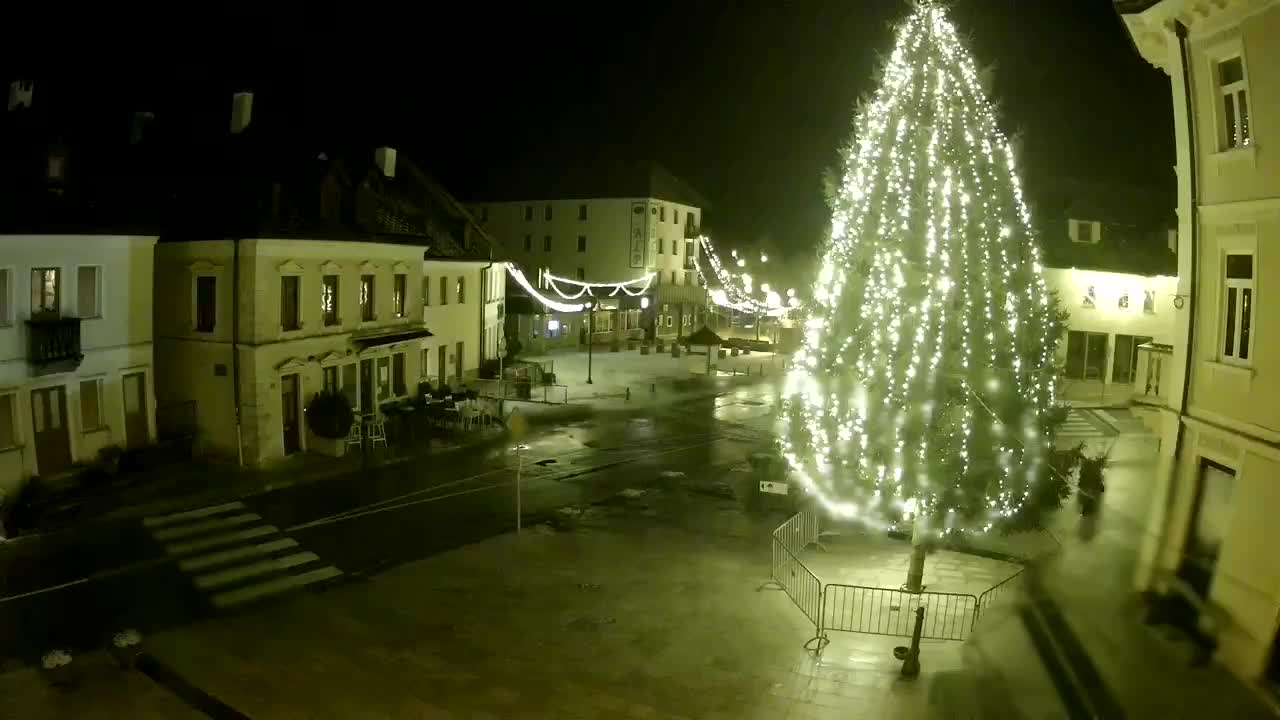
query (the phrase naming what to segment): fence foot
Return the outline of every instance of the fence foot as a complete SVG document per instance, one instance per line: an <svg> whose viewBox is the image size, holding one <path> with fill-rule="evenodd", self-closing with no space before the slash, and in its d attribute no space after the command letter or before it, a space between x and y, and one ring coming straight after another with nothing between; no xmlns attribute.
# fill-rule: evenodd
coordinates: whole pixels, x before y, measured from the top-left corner
<svg viewBox="0 0 1280 720"><path fill-rule="evenodd" d="M769 590L785 590L785 588L779 581L771 579L763 583L756 588L757 592L768 589Z"/></svg>
<svg viewBox="0 0 1280 720"><path fill-rule="evenodd" d="M819 631L814 637L805 642L803 646L805 649L810 650L819 655L830 642L828 637L823 632Z"/></svg>

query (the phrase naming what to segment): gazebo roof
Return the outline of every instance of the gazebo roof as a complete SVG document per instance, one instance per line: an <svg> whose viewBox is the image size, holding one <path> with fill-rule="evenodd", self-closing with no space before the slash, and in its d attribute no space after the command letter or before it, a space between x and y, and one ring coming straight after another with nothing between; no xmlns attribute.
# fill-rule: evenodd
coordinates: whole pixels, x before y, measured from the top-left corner
<svg viewBox="0 0 1280 720"><path fill-rule="evenodd" d="M723 344L723 340L713 331L704 325L703 327L685 339L685 345L718 346Z"/></svg>

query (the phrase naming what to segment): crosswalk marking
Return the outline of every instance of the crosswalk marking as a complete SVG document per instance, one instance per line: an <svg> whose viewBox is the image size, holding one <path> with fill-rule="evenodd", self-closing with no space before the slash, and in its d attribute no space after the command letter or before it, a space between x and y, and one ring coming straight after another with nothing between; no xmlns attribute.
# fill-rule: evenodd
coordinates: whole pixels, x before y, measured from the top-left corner
<svg viewBox="0 0 1280 720"><path fill-rule="evenodd" d="M1099 424L1092 421L1085 415L1093 411L1073 408L1069 412L1067 418L1058 429L1056 439L1060 441L1076 441L1092 439L1108 438L1117 435L1114 431L1102 429Z"/></svg>
<svg viewBox="0 0 1280 720"><path fill-rule="evenodd" d="M215 588L258 576L271 573L277 570L284 570L313 561L319 560L318 556L311 552L299 552L287 556L258 561L242 565L237 565L227 569L197 576L194 580L196 586L202 589L208 589Z"/></svg>
<svg viewBox="0 0 1280 720"><path fill-rule="evenodd" d="M167 527L152 531L152 535L158 540L165 541L203 534L219 529L252 523L262 519L252 512L223 518L215 518L177 527Z"/></svg>
<svg viewBox="0 0 1280 720"><path fill-rule="evenodd" d="M297 542L291 538L286 537L259 544L239 547L206 554L192 559L179 561L179 567L186 572L193 572L207 569L239 560L261 556L274 552L298 546Z"/></svg>
<svg viewBox="0 0 1280 720"><path fill-rule="evenodd" d="M279 529L268 524L247 529L194 540L166 545L166 552L172 555L182 555L199 552L221 546L258 538L277 533Z"/></svg>
<svg viewBox="0 0 1280 720"><path fill-rule="evenodd" d="M189 578L196 589L206 595L214 608L225 609L342 576L342 570L324 563L315 553L303 549L295 539L285 536L276 526L268 524L256 513L249 512L244 502L236 501L166 515L144 518L142 524Z"/></svg>
<svg viewBox="0 0 1280 720"><path fill-rule="evenodd" d="M265 582L215 594L211 598L213 605L218 608L227 608L289 590L340 576L342 572L332 566L328 566L297 575L283 575Z"/></svg>
<svg viewBox="0 0 1280 720"><path fill-rule="evenodd" d="M232 510L245 509L245 505L239 501L176 513L168 515L144 518L143 523L145 527L157 527L177 522L196 519L218 514Z"/></svg>

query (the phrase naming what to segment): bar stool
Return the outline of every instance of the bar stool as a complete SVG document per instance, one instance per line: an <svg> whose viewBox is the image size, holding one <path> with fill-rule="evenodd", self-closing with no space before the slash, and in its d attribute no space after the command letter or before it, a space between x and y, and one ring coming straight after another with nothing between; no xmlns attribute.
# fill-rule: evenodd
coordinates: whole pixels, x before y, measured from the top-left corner
<svg viewBox="0 0 1280 720"><path fill-rule="evenodd" d="M384 421L380 415L372 415L370 420L366 421L369 442L371 449L375 448L380 441L385 449L388 445Z"/></svg>
<svg viewBox="0 0 1280 720"><path fill-rule="evenodd" d="M362 430L361 421L357 418L352 424L346 439L346 445L362 445Z"/></svg>

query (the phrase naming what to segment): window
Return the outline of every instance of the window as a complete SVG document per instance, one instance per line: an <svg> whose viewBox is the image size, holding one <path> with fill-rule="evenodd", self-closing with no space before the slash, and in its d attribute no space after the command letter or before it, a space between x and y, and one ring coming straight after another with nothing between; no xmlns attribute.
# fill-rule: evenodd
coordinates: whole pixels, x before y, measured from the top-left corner
<svg viewBox="0 0 1280 720"><path fill-rule="evenodd" d="M1095 286L1089 285L1086 290L1082 300L1082 307L1087 308L1094 308L1096 305L1096 295Z"/></svg>
<svg viewBox="0 0 1280 720"><path fill-rule="evenodd" d="M60 307L60 270L56 268L33 268L31 278L31 285L32 297L31 312L33 316L43 313L58 314Z"/></svg>
<svg viewBox="0 0 1280 720"><path fill-rule="evenodd" d="M659 206L659 222L665 222L666 216L665 210L665 206Z"/></svg>
<svg viewBox="0 0 1280 720"><path fill-rule="evenodd" d="M322 367L322 388L324 393L328 394L337 392L339 388L338 383L338 365Z"/></svg>
<svg viewBox="0 0 1280 720"><path fill-rule="evenodd" d="M425 348L420 351L421 356L420 361L420 377L425 378L430 377L429 368L429 361L431 352L429 348Z"/></svg>
<svg viewBox="0 0 1280 720"><path fill-rule="evenodd" d="M1143 309L1145 314L1153 314L1156 312L1155 307L1155 292L1152 290L1146 290L1144 293L1144 302Z"/></svg>
<svg viewBox="0 0 1280 720"><path fill-rule="evenodd" d="M587 243L587 239L585 235L579 235L577 239L577 252L582 253L586 252Z"/></svg>
<svg viewBox="0 0 1280 720"><path fill-rule="evenodd" d="M544 241L543 246L545 252L550 252L552 245L552 236L548 235L544 237Z"/></svg>
<svg viewBox="0 0 1280 720"><path fill-rule="evenodd" d="M673 215L672 220L673 224L679 224L679 210L673 207Z"/></svg>
<svg viewBox="0 0 1280 720"><path fill-rule="evenodd" d="M1227 149L1243 147L1251 145L1251 133L1246 82L1242 57L1237 56L1217 63L1217 68L1219 89L1223 111L1223 147Z"/></svg>
<svg viewBox="0 0 1280 720"><path fill-rule="evenodd" d="M588 212L586 204L580 204L578 207L578 220L583 221L588 220Z"/></svg>
<svg viewBox="0 0 1280 720"><path fill-rule="evenodd" d="M213 332L216 318L216 277L207 275L196 277L195 299L196 305L195 329L200 332Z"/></svg>
<svg viewBox="0 0 1280 720"><path fill-rule="evenodd" d="M12 448L17 445L16 421L15 414L16 406L14 393L0 394L0 449Z"/></svg>
<svg viewBox="0 0 1280 720"><path fill-rule="evenodd" d="M1094 244L1099 243L1101 232L1100 223L1093 221L1069 220L1069 234L1072 242Z"/></svg>
<svg viewBox="0 0 1280 720"><path fill-rule="evenodd" d="M376 316L375 307L375 276L371 274L361 275L360 284L360 293L361 321L368 322L375 320Z"/></svg>
<svg viewBox="0 0 1280 720"><path fill-rule="evenodd" d="M585 268L579 267L576 272L576 279L580 281L585 281Z"/></svg>
<svg viewBox="0 0 1280 720"><path fill-rule="evenodd" d="M376 377L377 397L378 401L389 399L391 390L390 375L390 358L384 356L376 359Z"/></svg>
<svg viewBox="0 0 1280 720"><path fill-rule="evenodd" d="M81 430L85 432L100 429L103 425L101 413L102 383L100 378L80 381Z"/></svg>
<svg viewBox="0 0 1280 720"><path fill-rule="evenodd" d="M405 374L405 369L406 353L397 353L392 356L392 371L393 391L396 396L403 396L407 394L407 388Z"/></svg>
<svg viewBox="0 0 1280 720"><path fill-rule="evenodd" d="M657 243L657 254L664 254L665 240L660 238Z"/></svg>
<svg viewBox="0 0 1280 720"><path fill-rule="evenodd" d="M466 302L465 283L465 276L458 276L456 283L456 299L457 303L462 304Z"/></svg>
<svg viewBox="0 0 1280 720"><path fill-rule="evenodd" d="M405 311L407 288L407 276L404 274L395 274L393 280L393 313L395 317L400 318L405 317Z"/></svg>
<svg viewBox="0 0 1280 720"><path fill-rule="evenodd" d="M441 276L439 284L439 292L440 306L448 305L449 300L448 295L449 290L448 283L448 276Z"/></svg>
<svg viewBox="0 0 1280 720"><path fill-rule="evenodd" d="M549 204L544 207L544 221L551 221L553 216L552 208L553 207Z"/></svg>
<svg viewBox="0 0 1280 720"><path fill-rule="evenodd" d="M1130 306L1129 294L1128 291L1123 291L1118 300L1118 309L1123 310L1128 310Z"/></svg>
<svg viewBox="0 0 1280 720"><path fill-rule="evenodd" d="M1250 357L1252 318L1253 280L1253 256L1248 254L1227 254L1225 260L1225 288L1223 329L1223 359L1246 363Z"/></svg>
<svg viewBox="0 0 1280 720"><path fill-rule="evenodd" d="M339 286L339 279L337 275L323 275L321 285L322 295L321 300L323 324L327 326L334 326L339 324L338 308Z"/></svg>
<svg viewBox="0 0 1280 720"><path fill-rule="evenodd" d="M671 255L678 255L679 253L678 242L674 239L671 244Z"/></svg>
<svg viewBox="0 0 1280 720"><path fill-rule="evenodd" d="M282 330L288 331L297 330L301 327L299 312L299 275L283 275L281 279L281 302L280 306Z"/></svg>
<svg viewBox="0 0 1280 720"><path fill-rule="evenodd" d="M354 410L359 407L358 399L357 364L353 362L342 365L341 374L341 391L347 398L349 403Z"/></svg>
<svg viewBox="0 0 1280 720"><path fill-rule="evenodd" d="M671 272L671 284L674 285L678 284L677 281L677 271L673 270Z"/></svg>
<svg viewBox="0 0 1280 720"><path fill-rule="evenodd" d="M424 306L429 306L430 290L430 280L429 276L424 276L422 282L422 297Z"/></svg>
<svg viewBox="0 0 1280 720"><path fill-rule="evenodd" d="M79 266L77 270L77 294L78 316L82 318L94 318L101 317L102 310L101 303L101 266Z"/></svg>
<svg viewBox="0 0 1280 720"><path fill-rule="evenodd" d="M526 251L531 251L532 247L532 235L527 233L524 237L524 241L523 248Z"/></svg>
<svg viewBox="0 0 1280 720"><path fill-rule="evenodd" d="M8 325L12 323L12 314L11 310L12 306L11 298L12 276L12 271L7 268L0 268L0 327Z"/></svg>
<svg viewBox="0 0 1280 720"><path fill-rule="evenodd" d="M533 206L524 206L524 221L532 221L533 217Z"/></svg>

